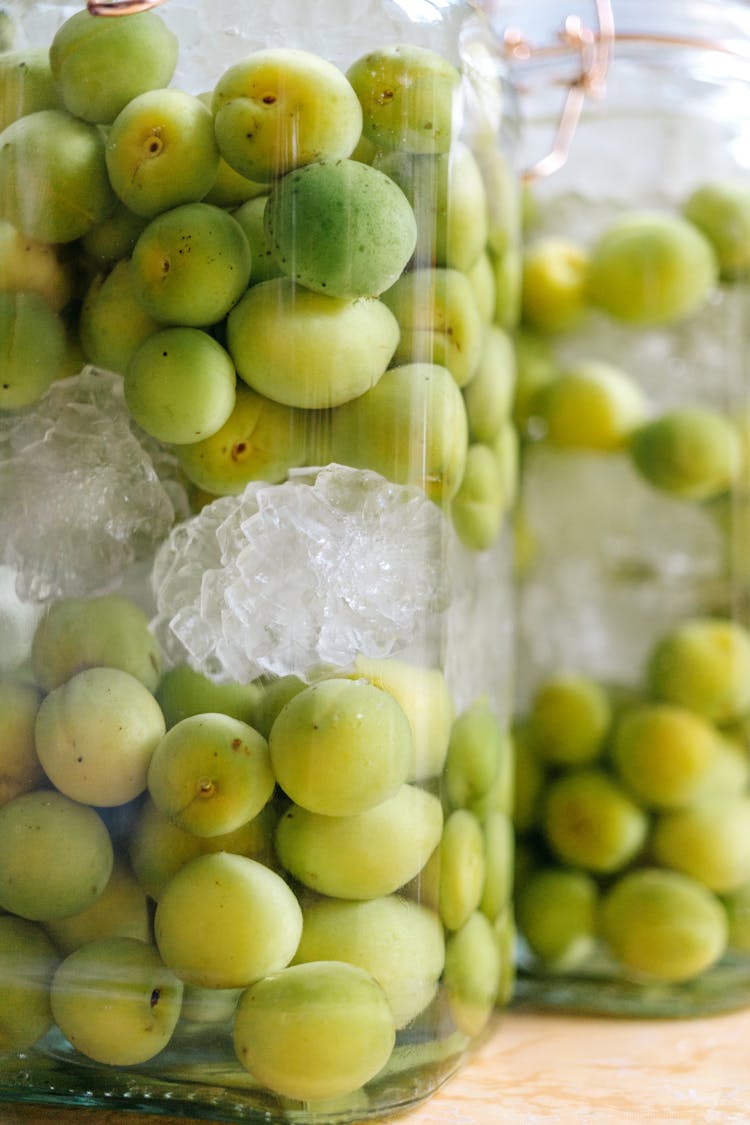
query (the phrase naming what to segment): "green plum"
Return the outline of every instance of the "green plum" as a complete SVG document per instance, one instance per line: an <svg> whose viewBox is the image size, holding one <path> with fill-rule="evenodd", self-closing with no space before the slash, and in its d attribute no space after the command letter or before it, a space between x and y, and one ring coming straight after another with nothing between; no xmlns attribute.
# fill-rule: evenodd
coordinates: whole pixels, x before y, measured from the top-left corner
<svg viewBox="0 0 750 1125"><path fill-rule="evenodd" d="M463 389L469 427L469 434L472 441L492 444L504 423L510 418L513 406L516 377L516 362L513 342L509 334L495 325L489 325L485 328L479 364L473 377Z"/></svg>
<svg viewBox="0 0 750 1125"><path fill-rule="evenodd" d="M347 159L327 162L317 161L282 177L272 189L264 213L265 235L283 272L308 289L340 298L376 297L395 283L410 259L417 241L417 223L410 203L397 184L382 172L368 165Z"/></svg>
<svg viewBox="0 0 750 1125"><path fill-rule="evenodd" d="M91 941L118 936L130 937L146 942L150 941L150 920L146 894L138 884L127 863L116 854L110 877L103 891L91 905L79 913L63 918L45 922L44 928L62 953L67 954Z"/></svg>
<svg viewBox="0 0 750 1125"><path fill-rule="evenodd" d="M438 797L415 786L405 785L392 797L362 813L346 817L334 817L313 813L294 805L283 814L276 828L275 845L279 860L289 873L306 886L330 897L360 900L380 897L391 893L414 878L423 867L439 842L443 825L442 809ZM378 847L373 849L373 840L378 840Z"/></svg>
<svg viewBox="0 0 750 1125"><path fill-rule="evenodd" d="M587 311L586 286L589 255L585 248L568 238L549 236L531 242L524 251L522 271L521 310L522 321L527 328L544 334L565 333L579 326Z"/></svg>
<svg viewBox="0 0 750 1125"><path fill-rule="evenodd" d="M148 767L148 787L153 803L179 827L198 836L216 836L230 832L256 817L272 795L276 781L271 769L268 743L255 729L237 719L218 713L206 713L187 717L171 727L155 748Z"/></svg>
<svg viewBox="0 0 750 1125"><path fill-rule="evenodd" d="M146 1061L161 1051L170 1040L180 1014L183 986L173 973L163 965L153 946L136 938L117 936L89 942L68 955L58 967L52 981L50 1000L55 1022L72 1045L84 1055L96 1061L116 1066L128 1066Z"/></svg>
<svg viewBox="0 0 750 1125"><path fill-rule="evenodd" d="M445 945L442 927L436 913L401 896L394 895L360 902L325 899L318 899L303 908L303 934L292 964L325 961L343 961L357 966L369 973L385 991L397 1028L402 1028L411 1022L435 995L438 980L444 967Z"/></svg>
<svg viewBox="0 0 750 1125"><path fill-rule="evenodd" d="M283 276L284 272L276 260L273 249L266 236L265 225L265 212L269 196L264 194L245 202L233 212L235 218L245 232L251 252L251 269L250 284L254 285L260 282Z"/></svg>
<svg viewBox="0 0 750 1125"><path fill-rule="evenodd" d="M475 375L481 359L483 343L483 325L470 283L464 274L454 269L417 268L402 275L381 298L395 316L400 328L400 336L394 356L394 363L430 363L447 367L453 375L459 387L464 387Z"/></svg>
<svg viewBox="0 0 750 1125"><path fill-rule="evenodd" d="M129 210L123 203L118 201L113 211L105 218L89 229L81 238L81 246L86 259L101 269L113 267L121 259L129 257L137 239L148 223L148 219Z"/></svg>
<svg viewBox="0 0 750 1125"><path fill-rule="evenodd" d="M480 442L468 445L465 469L459 488L452 500L451 515L454 527L461 542L469 549L479 551L486 550L496 542L503 527L506 504L505 484L502 467L499 460L492 449Z"/></svg>
<svg viewBox="0 0 750 1125"><path fill-rule="evenodd" d="M152 219L137 240L131 257L133 282L137 298L149 314L162 323L205 328L222 320L243 294L249 281L251 266L250 250L242 228L228 212L209 203L186 203L163 212Z"/></svg>
<svg viewBox="0 0 750 1125"><path fill-rule="evenodd" d="M244 987L285 967L296 953L302 931L302 911L293 892L282 878L264 865L244 856L221 852L199 856L185 864L164 888L157 906L154 923L156 940L164 962L186 983L215 988Z"/></svg>
<svg viewBox="0 0 750 1125"><path fill-rule="evenodd" d="M0 410L16 410L34 404L62 373L67 344L63 320L51 308L43 296L30 292L0 292Z"/></svg>
<svg viewBox="0 0 750 1125"><path fill-rule="evenodd" d="M647 680L653 694L659 699L686 707L716 723L723 724L735 722L750 712L750 633L740 623L720 618L698 617L686 620L657 641L649 657L647 668Z"/></svg>
<svg viewBox="0 0 750 1125"><path fill-rule="evenodd" d="M495 273L489 253L485 251L479 257L473 266L465 272L473 290L476 303L483 323L487 325L491 324L494 319L496 303Z"/></svg>
<svg viewBox="0 0 750 1125"><path fill-rule="evenodd" d="M53 312L60 312L72 297L73 286L70 265L62 260L57 247L23 236L8 222L0 219L0 292L34 292L45 298Z"/></svg>
<svg viewBox="0 0 750 1125"><path fill-rule="evenodd" d="M562 672L545 679L537 688L531 702L528 732L537 755L544 762L568 767L587 764L601 756L610 727L612 715L609 698L604 688L590 677L579 673Z"/></svg>
<svg viewBox="0 0 750 1125"><path fill-rule="evenodd" d="M0 215L25 236L47 243L68 243L77 239L108 216L115 209L116 197L109 183L105 160L103 135L97 127L59 110L49 109L30 114L9 125L0 135L3 159L0 163Z"/></svg>
<svg viewBox="0 0 750 1125"><path fill-rule="evenodd" d="M215 86L213 100L216 136L222 156L230 167L249 179L266 183L292 169L320 160L334 160L349 157L361 134L362 114L357 97L341 71L325 59L309 52L292 48L269 48L254 52L225 71Z"/></svg>
<svg viewBox="0 0 750 1125"><path fill-rule="evenodd" d="M53 1020L49 999L51 983L59 958L54 946L38 923L11 916L2 916L0 920L0 1054L25 1050L33 1045L51 1028Z"/></svg>
<svg viewBox="0 0 750 1125"><path fill-rule="evenodd" d="M130 210L139 216L150 217L181 204L199 201L207 194L215 179L219 164L219 151L215 139L211 112L200 99L180 90L161 89L147 91L133 98L118 114L108 131L105 156L110 182L117 195Z"/></svg>
<svg viewBox="0 0 750 1125"><path fill-rule="evenodd" d="M0 680L0 713L2 717L2 727L0 731L0 805L23 793L28 792L40 786L45 776L36 751L34 729L40 702L40 693L36 685L18 680Z"/></svg>
<svg viewBox="0 0 750 1125"><path fill-rule="evenodd" d="M240 377L256 392L280 403L299 408L320 409L335 406L360 396L377 383L393 357L399 338L398 322L389 308L376 298L343 299L299 288L289 278L275 278L251 287L229 314L227 325L227 345Z"/></svg>
<svg viewBox="0 0 750 1125"><path fill-rule="evenodd" d="M61 92L53 77L50 66L48 49L44 47L33 47L22 49L0 52L0 132L19 118L41 110L63 108Z"/></svg>
<svg viewBox="0 0 750 1125"><path fill-rule="evenodd" d="M427 48L409 44L400 44L373 51L357 59L347 70L347 76L361 104L363 116L362 133L381 149L397 149L415 153L448 153L453 137L453 117L460 84L459 72L447 59Z"/></svg>
<svg viewBox="0 0 750 1125"><path fill-rule="evenodd" d="M498 719L485 698L475 701L460 713L452 725L443 778L446 798L453 807L467 807L476 799L488 793L498 773L501 759L505 751L505 734Z"/></svg>
<svg viewBox="0 0 750 1125"><path fill-rule="evenodd" d="M683 204L683 215L704 234L713 247L722 277L731 279L745 274L750 266L750 194L745 183L720 180L707 182L694 189Z"/></svg>
<svg viewBox="0 0 750 1125"><path fill-rule="evenodd" d="M560 868L542 868L532 874L524 884L517 897L517 917L520 930L535 956L542 962L546 970L557 973L566 973L585 965L594 951L597 937L597 913L599 894L596 882L590 875L582 871Z"/></svg>
<svg viewBox="0 0 750 1125"><path fill-rule="evenodd" d="M621 786L611 779L604 770L590 767L569 772L551 781L545 792L542 819L543 832L555 855L566 864L598 874L608 874L619 870L635 858L645 843L649 825L646 815Z"/></svg>
<svg viewBox="0 0 750 1125"><path fill-rule="evenodd" d="M470 1038L478 1035L488 1022L497 1000L501 976L500 951L492 925L481 912L475 910L460 929L450 935L446 944L446 960L444 978L450 1013L458 1029Z"/></svg>
<svg viewBox="0 0 750 1125"><path fill-rule="evenodd" d="M514 847L514 827L511 817L506 813L497 809L491 809L485 814L482 824L484 839L485 875L479 909L493 924L509 906L513 889L515 852Z"/></svg>
<svg viewBox="0 0 750 1125"><path fill-rule="evenodd" d="M124 387L125 401L136 422L150 435L164 442L181 445L195 443L213 435L227 422L235 406L236 376L234 366L226 350L207 332L192 327L170 327L149 335L132 354L125 372Z"/></svg>
<svg viewBox="0 0 750 1125"><path fill-rule="evenodd" d="M345 679L326 679L313 684L296 694L281 710L270 731L269 742L271 763L278 783L292 800L307 810L331 816L352 816L373 807L395 794L405 781L414 761L414 746L409 719L392 695L365 681Z"/></svg>
<svg viewBox="0 0 750 1125"><path fill-rule="evenodd" d="M147 775L152 756L166 729L163 715L154 697L138 679L119 669L100 667L79 672L47 695L40 706L35 725L37 753L47 775L59 791L77 801L102 807L122 805L140 795L146 788Z"/></svg>
<svg viewBox="0 0 750 1125"><path fill-rule="evenodd" d="M90 598L63 598L48 606L37 627L32 644L32 665L35 678L45 691L50 691L86 668L106 666L119 669L132 675L153 693L157 685L161 670L161 657L158 646L149 629L148 617L135 603L117 593Z"/></svg>
<svg viewBox="0 0 750 1125"><path fill-rule="evenodd" d="M486 862L483 829L476 817L466 809L455 809L446 819L440 844L439 875L439 913L446 930L459 930L473 912L479 908L486 879Z"/></svg>
<svg viewBox="0 0 750 1125"><path fill-rule="evenodd" d="M647 867L626 874L608 889L602 900L599 915L600 932L612 953L639 981L681 982L696 978L717 962L727 946L727 915L718 898L695 880L677 872Z"/></svg>
<svg viewBox="0 0 750 1125"><path fill-rule="evenodd" d="M105 19L84 10L75 13L62 23L52 39L49 53L51 70L59 86L66 108L75 116L91 122L111 123L128 102L145 91L168 86L176 67L178 51L177 38L157 13L145 11L129 15L127 19Z"/></svg>
<svg viewBox="0 0 750 1125"><path fill-rule="evenodd" d="M86 909L103 891L109 879L113 863L112 843L104 822L95 810L52 790L39 789L14 797L0 808L0 907L33 921L47 921L68 916Z"/></svg>
<svg viewBox="0 0 750 1125"><path fill-rule="evenodd" d="M651 833L650 850L655 862L688 875L718 894L729 893L737 889L750 880L750 796L744 793L739 795L717 796L704 798L689 806L664 812L658 818Z"/></svg>
<svg viewBox="0 0 750 1125"><path fill-rule="evenodd" d="M264 397L239 382L235 390L235 404L226 422L212 435L198 442L178 446L175 451L182 470L190 481L214 496L241 493L250 481L263 480L275 483L285 480L291 468L305 464L307 457L307 420L304 412Z"/></svg>
<svg viewBox="0 0 750 1125"><path fill-rule="evenodd" d="M738 435L728 418L711 407L686 405L674 408L634 429L630 443L630 451L634 465L651 486L685 499L703 501L718 495L731 487L740 474L742 463L742 452Z"/></svg>
<svg viewBox="0 0 750 1125"><path fill-rule="evenodd" d="M331 444L333 459L347 465L375 470L396 483L420 485L431 499L440 504L449 502L458 491L465 469L468 445L468 426L463 398L455 380L447 368L436 364L417 363L396 366L387 371L372 389L334 410L331 422Z"/></svg>
<svg viewBox="0 0 750 1125"><path fill-rule="evenodd" d="M274 1092L306 1103L355 1091L384 1068L396 1042L393 1019L384 990L364 969L340 961L317 961L288 968L252 985L241 997L234 1022L233 1040L237 1057L255 1079Z"/></svg>
<svg viewBox="0 0 750 1125"><path fill-rule="evenodd" d="M540 391L536 405L545 428L545 438L556 447L570 449L586 449L604 452L614 451L627 446L633 432L646 421L647 403L644 393L632 377L614 365L597 361L586 361L563 371Z"/></svg>
<svg viewBox="0 0 750 1125"><path fill-rule="evenodd" d="M95 275L86 291L79 315L78 329L82 349L87 360L100 367L124 375L132 357L141 344L162 326L143 307L136 297L131 262L126 258L115 263L108 273Z"/></svg>
<svg viewBox="0 0 750 1125"><path fill-rule="evenodd" d="M168 729L181 720L190 716L210 712L224 713L255 727L253 719L262 694L262 688L256 683L244 684L232 683L222 684L214 682L187 664L179 664L165 671L160 680L155 694L164 715Z"/></svg>
<svg viewBox="0 0 750 1125"><path fill-rule="evenodd" d="M639 327L652 327L674 323L692 315L704 305L718 278L718 266L712 245L699 229L682 216L666 212L637 210L628 212L608 226L591 250L586 280L588 300L617 320Z"/></svg>

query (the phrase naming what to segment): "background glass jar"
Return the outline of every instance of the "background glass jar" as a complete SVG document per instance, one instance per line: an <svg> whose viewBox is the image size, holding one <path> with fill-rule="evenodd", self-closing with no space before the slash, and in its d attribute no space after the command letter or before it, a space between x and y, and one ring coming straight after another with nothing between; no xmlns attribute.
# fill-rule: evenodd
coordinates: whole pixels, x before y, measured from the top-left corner
<svg viewBox="0 0 750 1125"><path fill-rule="evenodd" d="M523 436L518 516L519 632L516 823L519 836L517 919L522 936L520 993L544 1005L641 1015L683 1015L732 1008L750 1001L747 913L750 873L748 551L748 270L750 266L749 21L746 7L729 3L651 4L623 1L588 5L566 21L570 6L497 4L497 25L518 65L528 183L515 417Z"/></svg>
<svg viewBox="0 0 750 1125"><path fill-rule="evenodd" d="M501 54L479 15L461 3L282 1L268 7L173 0L162 6L5 5L0 64L0 503L2 586L0 665L0 1099L147 1108L231 1120L358 1121L421 1100L458 1066L513 988L510 672L512 625L507 527L516 447L510 413L514 352L503 326L513 321L519 258L518 197L508 157L515 137L514 102Z"/></svg>

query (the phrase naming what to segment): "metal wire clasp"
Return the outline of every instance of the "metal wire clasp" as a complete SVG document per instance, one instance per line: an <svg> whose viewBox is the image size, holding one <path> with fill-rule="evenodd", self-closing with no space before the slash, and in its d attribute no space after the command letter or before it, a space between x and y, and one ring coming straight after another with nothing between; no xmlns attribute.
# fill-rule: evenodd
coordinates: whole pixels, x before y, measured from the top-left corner
<svg viewBox="0 0 750 1125"><path fill-rule="evenodd" d="M87 0L87 9L92 15L103 16L119 16L133 14L149 10L164 2L164 0Z"/></svg>
<svg viewBox="0 0 750 1125"><path fill-rule="evenodd" d="M601 98L605 93L606 83L615 37L614 19L610 0L594 0L598 25L596 31L587 27L579 16L571 15L566 18L555 45L533 46L516 26L505 29L503 40L506 57L512 62L525 63L535 60L559 56L573 52L579 56L580 68L573 78L565 80L566 91L562 109L551 149L546 155L522 173L524 180L531 181L548 176L560 169L567 161L574 135L587 97ZM524 93L524 87L519 85L519 92Z"/></svg>

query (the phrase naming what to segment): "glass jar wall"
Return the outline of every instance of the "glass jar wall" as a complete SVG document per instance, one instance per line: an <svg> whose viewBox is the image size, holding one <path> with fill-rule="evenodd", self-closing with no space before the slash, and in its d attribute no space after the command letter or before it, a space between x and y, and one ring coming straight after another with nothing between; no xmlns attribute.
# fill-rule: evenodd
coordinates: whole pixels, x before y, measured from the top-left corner
<svg viewBox="0 0 750 1125"><path fill-rule="evenodd" d="M514 103L501 55L476 11L455 2L281 0L270 6L171 1L153 11L103 5L100 13L57 2L4 5L0 62L0 580L0 1099L141 1108L223 1120L360 1121L429 1096L472 1049L513 987L511 682L512 624L508 528L517 447L510 412L515 357L508 333L518 306L518 197L509 157L515 137Z"/></svg>
<svg viewBox="0 0 750 1125"><path fill-rule="evenodd" d="M578 8L589 37L574 20L554 39L570 7L537 5L537 25L526 25L523 5L498 4L496 17L517 25L533 43L528 62L518 64L518 82L528 88L523 104L525 160L550 175L529 176L515 412L523 447L518 518L519 640L516 807L521 994L545 1005L638 1015L690 1015L750 1003L750 947L747 924L750 889L750 806L748 748L750 693L748 490L748 376L750 233L750 22L743 6L721 3L651 4L615 0L613 42L606 4ZM589 85L591 92L568 147L577 96Z"/></svg>

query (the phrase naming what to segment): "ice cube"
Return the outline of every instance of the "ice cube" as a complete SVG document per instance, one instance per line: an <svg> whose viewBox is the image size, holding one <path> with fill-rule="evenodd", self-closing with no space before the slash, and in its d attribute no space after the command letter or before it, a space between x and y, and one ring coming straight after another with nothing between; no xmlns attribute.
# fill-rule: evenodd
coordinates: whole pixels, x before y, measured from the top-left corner
<svg viewBox="0 0 750 1125"><path fill-rule="evenodd" d="M169 660L186 660L197 670L217 680L248 681L264 673L308 677L319 665L349 666L358 653L380 657L402 653L424 626L425 618L438 619L446 604L444 546L447 524L441 512L418 488L390 483L376 473L331 464L322 470L297 470L282 484L252 482L240 496L221 498L175 528L156 556L152 579L157 614L152 624Z"/></svg>
<svg viewBox="0 0 750 1125"><path fill-rule="evenodd" d="M175 458L134 425L124 402L121 376L87 367L78 375L55 383L31 409L0 415L0 562L17 570L16 591L23 600L41 601L66 596L94 595L116 587L131 564L150 555L179 517L187 513L186 493L178 481Z"/></svg>

